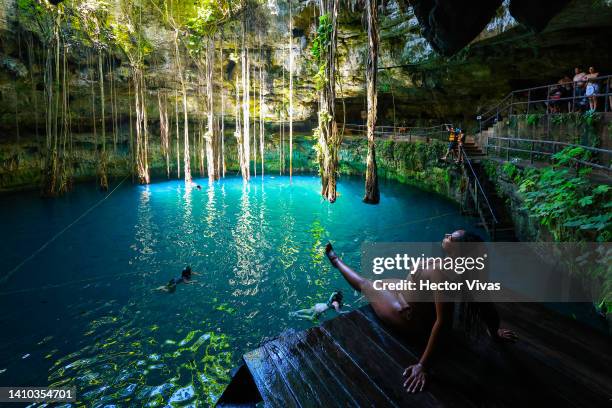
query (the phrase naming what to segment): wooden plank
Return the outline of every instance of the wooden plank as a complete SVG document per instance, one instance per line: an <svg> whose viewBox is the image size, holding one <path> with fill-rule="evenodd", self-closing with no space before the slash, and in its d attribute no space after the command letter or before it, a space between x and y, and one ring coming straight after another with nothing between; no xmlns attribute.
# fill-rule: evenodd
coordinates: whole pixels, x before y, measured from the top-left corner
<svg viewBox="0 0 612 408"><path fill-rule="evenodd" d="M262 346L244 355L244 360L251 373L266 406L296 408L300 407L292 393L284 381L281 374L269 360L268 354Z"/></svg>
<svg viewBox="0 0 612 408"><path fill-rule="evenodd" d="M443 373L448 375L438 375L430 370L430 378L426 390L449 406L468 406L479 405L485 398L480 386L479 375L464 365L451 364L446 359L443 364ZM379 321L374 314L373 319L367 317L361 310L357 310L351 321L358 329L360 334L369 338L383 348L387 354L402 366L406 367L417 362L422 351L414 347L409 347L391 334Z"/></svg>
<svg viewBox="0 0 612 408"><path fill-rule="evenodd" d="M369 319L359 310L350 316L350 323L355 326L356 335L367 338L374 342L387 354L402 367L407 367L418 362L418 356L420 356L420 350L412 349L408 348L388 332L377 318L373 320ZM478 378L474 375L471 381L462 381L457 382L440 381L442 378L430 378L425 391L431 393L434 398L441 401L446 406L458 406L465 407L478 405L474 401L481 402L483 398L480 389L476 390L479 397L475 399L466 397L466 389L473 388L477 388ZM449 367L445 360L444 367L446 373L452 373L454 377L464 379L468 370L464 366L454 367Z"/></svg>
<svg viewBox="0 0 612 408"><path fill-rule="evenodd" d="M397 407L370 378L365 371L354 362L320 327L316 327L302 334L303 344L309 348L317 359L344 390L344 392L348 392L358 407Z"/></svg>
<svg viewBox="0 0 612 408"><path fill-rule="evenodd" d="M355 391L350 391L346 389L345 379L337 375L324 364L316 355L315 351L310 346L306 332L299 332L293 339L295 342L292 346L292 350L298 355L300 360L303 361L316 376L325 390L333 398L333 403L328 404L331 406L349 407L350 406L363 406L354 395Z"/></svg>
<svg viewBox="0 0 612 408"><path fill-rule="evenodd" d="M272 362L283 376L286 383L288 385L299 404L303 407L332 407L339 406L336 401L327 389L326 384L312 368L308 361L312 357L308 355L304 356L299 353L296 348L296 343L300 340L295 333L266 343L263 346L268 353Z"/></svg>
<svg viewBox="0 0 612 408"><path fill-rule="evenodd" d="M520 341L513 345L495 343L488 338L468 339L460 332L451 332L450 341L439 353L431 371L430 383L425 393L408 394L402 389L404 367L414 363L423 347L381 323L369 306L326 322L304 332L284 335L245 355L245 361L267 406L278 407L323 407L466 406L603 406L610 403L612 392L612 379L607 364L611 358L605 337L580 328L575 322L565 320L538 305L502 305L501 310L512 315L503 324L519 331Z"/></svg>
<svg viewBox="0 0 612 408"><path fill-rule="evenodd" d="M612 365L612 353L608 353L611 345L609 336L581 323L547 309L543 305L521 303L503 304L497 306L501 315L504 317L503 321L512 324L524 332L535 338L546 339L546 343L552 348L563 352L571 357L580 356L580 360L588 365L590 371L597 368L601 371L607 371Z"/></svg>
<svg viewBox="0 0 612 408"><path fill-rule="evenodd" d="M414 406L431 407L443 405L440 401L435 398L431 393L425 392L409 394L402 388L404 367L395 361L371 340L358 335L350 322L350 314L324 322L322 327L351 358L356 364L363 368L372 381L396 404L400 406Z"/></svg>
<svg viewBox="0 0 612 408"><path fill-rule="evenodd" d="M537 361L566 379L559 380L563 383L568 383L575 392L581 390L590 397L597 395L603 400L612 396L612 360L609 336L547 309L542 304L501 304L500 309L505 314L504 325L515 330L524 341L520 345L524 353L529 353Z"/></svg>
<svg viewBox="0 0 612 408"><path fill-rule="evenodd" d="M523 370L515 364L510 366L499 363L499 349L482 349L480 353L476 352L467 345L463 337L454 336L445 344L441 344L431 369L431 391L435 396L444 395L450 391L461 394L473 404L481 406L505 406L510 407L530 405L536 402L551 402L550 398L542 396L543 389L539 387L532 373L528 370ZM361 315L372 321L379 321L370 306L359 310ZM521 389L522 393L508 392L508 388L514 386ZM381 324L379 329L388 331L389 328Z"/></svg>

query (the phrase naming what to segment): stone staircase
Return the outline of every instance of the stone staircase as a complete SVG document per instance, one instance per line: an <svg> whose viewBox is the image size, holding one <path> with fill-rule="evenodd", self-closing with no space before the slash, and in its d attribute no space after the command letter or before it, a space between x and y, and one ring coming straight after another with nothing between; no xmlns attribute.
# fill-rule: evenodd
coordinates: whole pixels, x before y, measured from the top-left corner
<svg viewBox="0 0 612 408"><path fill-rule="evenodd" d="M469 179L468 191L472 197L473 212L480 216L482 224L488 231L494 241L503 242L513 242L518 241L515 232L513 221L511 215L507 210L505 200L499 195L495 186L488 178L481 161L486 155L473 137L467 136L463 146L463 148L468 158L469 162L464 164L464 174Z"/></svg>
<svg viewBox="0 0 612 408"><path fill-rule="evenodd" d="M473 158L479 158L485 156L485 154L481 147L475 141L474 137L470 136L466 136L463 146L464 151L467 153L468 157Z"/></svg>

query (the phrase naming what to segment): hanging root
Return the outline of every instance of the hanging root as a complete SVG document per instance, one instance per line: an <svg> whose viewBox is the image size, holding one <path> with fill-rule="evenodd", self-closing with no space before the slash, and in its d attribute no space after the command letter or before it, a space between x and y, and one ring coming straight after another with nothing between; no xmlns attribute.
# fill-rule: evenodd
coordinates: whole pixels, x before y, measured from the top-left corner
<svg viewBox="0 0 612 408"><path fill-rule="evenodd" d="M107 161L106 154L107 153L103 152L100 157L98 172L99 182L99 187L101 191L108 191L109 185L108 186L107 167Z"/></svg>

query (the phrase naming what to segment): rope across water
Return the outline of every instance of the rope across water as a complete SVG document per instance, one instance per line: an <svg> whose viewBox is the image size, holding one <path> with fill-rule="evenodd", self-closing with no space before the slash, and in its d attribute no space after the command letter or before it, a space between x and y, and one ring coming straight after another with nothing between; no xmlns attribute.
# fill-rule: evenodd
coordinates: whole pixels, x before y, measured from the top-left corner
<svg viewBox="0 0 612 408"><path fill-rule="evenodd" d="M47 241L39 248L21 262L11 270L4 276L0 278L0 284L4 284L24 265L31 260L59 237L70 228L96 208L110 197L123 183L128 177L127 175L112 191L84 212L72 222L65 227L57 233Z"/></svg>

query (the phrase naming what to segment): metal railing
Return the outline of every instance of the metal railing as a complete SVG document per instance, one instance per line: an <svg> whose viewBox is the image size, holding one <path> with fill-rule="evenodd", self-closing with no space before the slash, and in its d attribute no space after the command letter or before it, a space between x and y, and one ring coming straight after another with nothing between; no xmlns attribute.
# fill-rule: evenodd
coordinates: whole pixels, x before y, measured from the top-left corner
<svg viewBox="0 0 612 408"><path fill-rule="evenodd" d="M478 175L467 152L459 145L459 153L462 160L462 170L464 177L468 180L467 187L468 192L472 199L477 213L481 220L484 227L494 241L495 235L499 220L495 212L492 207ZM448 141L448 128L454 128L453 124L446 123L444 124L428 127L377 126L375 129L375 136L395 140L414 141L424 138ZM345 129L350 133L355 132L363 136L366 132L366 126L358 124L346 124Z"/></svg>
<svg viewBox="0 0 612 408"><path fill-rule="evenodd" d="M428 139L432 139L445 141L448 140L448 134L447 127L453 127L454 124L446 123L444 124L428 127L387 126L377 126L374 133L376 137L389 139L391 140L406 141L410 142L418 140ZM355 133L366 134L367 130L367 126L362 124L345 124L345 131L348 135Z"/></svg>
<svg viewBox="0 0 612 408"><path fill-rule="evenodd" d="M578 82L571 81L562 83L557 83L512 91L497 104L488 110L479 114L477 119L480 123L480 130L494 124L503 118L518 114L528 114L536 112L542 107L545 113L562 113L561 111L573 112L590 110L589 99L594 98L598 103L598 112L612 112L612 106L612 75L605 75L596 78ZM588 84L597 84L598 90L592 95L586 96L586 88ZM600 109L600 101L603 96L603 110ZM571 96L567 95L571 88ZM566 102L566 106L564 107L562 102Z"/></svg>
<svg viewBox="0 0 612 408"><path fill-rule="evenodd" d="M549 161L553 162L553 156L560 151L568 147L577 148L581 148L589 153L587 159L585 160L574 157L567 158L578 166L585 166L606 171L609 178L612 171L612 151L607 149L556 141L508 137L489 136L488 141L494 140L496 144L486 143L485 148L488 155L490 149L494 149L498 157L503 149L507 160L510 160L510 152L515 152L529 155L529 162L534 164L535 156L545 156ZM536 146L544 146L540 148L536 148Z"/></svg>
<svg viewBox="0 0 612 408"><path fill-rule="evenodd" d="M495 240L495 235L499 220L494 211L482 186L478 173L476 172L468 155L462 147L459 147L459 154L461 155L463 164L462 169L464 176L468 181L467 185L468 191L471 196L477 211L485 228L489 234L492 240Z"/></svg>
<svg viewBox="0 0 612 408"><path fill-rule="evenodd" d="M612 112L612 74L585 81L583 85L596 84L600 87L597 92L587 97L582 86L575 82L558 83L530 88L515 90L502 99L499 103L477 117L479 124L478 134L476 138L479 144L484 147L486 154L493 153L510 161L511 152L520 158L527 159L532 163L537 159L552 162L555 154L567 147L580 147L588 152L585 158L569 158L577 167L586 166L605 172L609 178L612 169L611 160L612 150L583 144L578 144L556 140L551 140L551 123L556 123L554 119L555 115L572 113L589 109L589 99L594 98L599 101L604 97L603 104L599 104L598 108L603 106L603 112ZM497 133L501 130L495 125L504 118L531 113L540 113L546 117L546 129L540 140L538 136L524 137L519 136L520 128L515 121L516 136L510 136L507 130L503 137ZM560 90L564 90L566 95L571 87L571 96L565 96L559 94ZM490 127L492 131L482 132ZM553 92L558 94L552 97Z"/></svg>

